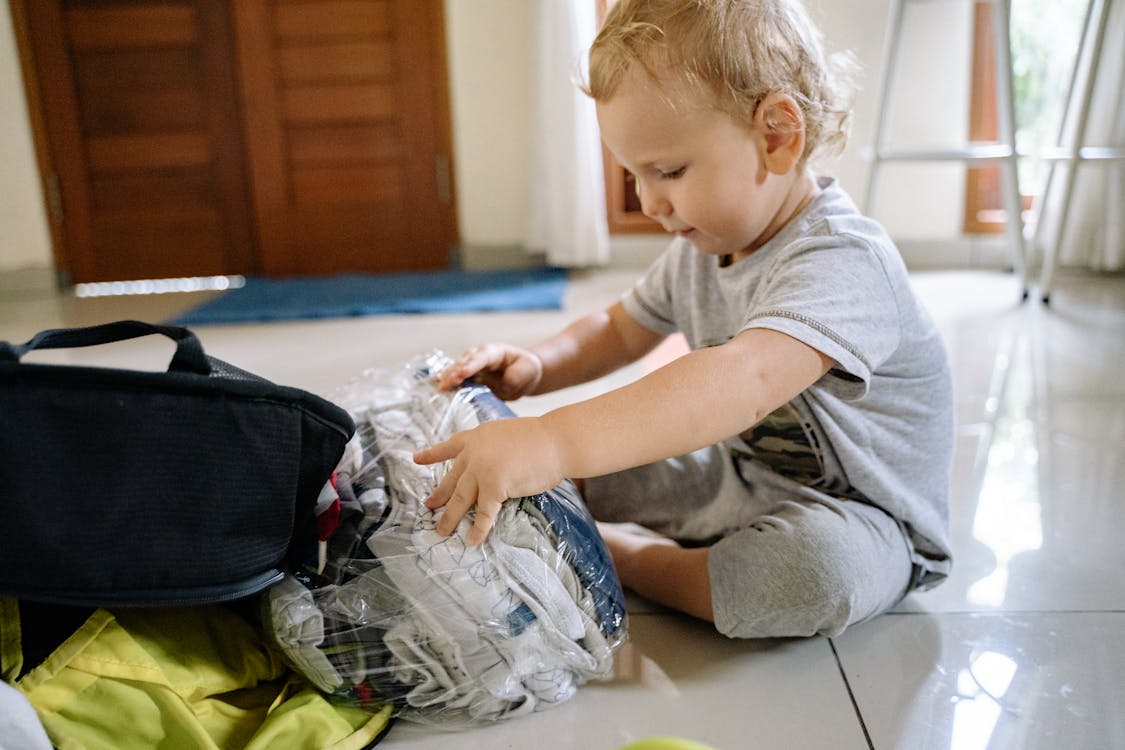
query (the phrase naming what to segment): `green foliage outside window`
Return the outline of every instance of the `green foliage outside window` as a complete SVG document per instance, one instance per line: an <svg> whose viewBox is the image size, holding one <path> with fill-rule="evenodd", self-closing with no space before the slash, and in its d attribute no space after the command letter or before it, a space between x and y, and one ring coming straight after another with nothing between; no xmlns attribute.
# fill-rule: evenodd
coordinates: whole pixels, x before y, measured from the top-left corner
<svg viewBox="0 0 1125 750"><path fill-rule="evenodd" d="M1088 0L1013 0L1011 12L1012 58L1018 147L1022 153L1031 155L1056 145L1065 106L1068 86L1075 60ZM1037 194L1042 190L1047 171L1047 164L1037 158L1021 159L1020 180L1024 193Z"/></svg>

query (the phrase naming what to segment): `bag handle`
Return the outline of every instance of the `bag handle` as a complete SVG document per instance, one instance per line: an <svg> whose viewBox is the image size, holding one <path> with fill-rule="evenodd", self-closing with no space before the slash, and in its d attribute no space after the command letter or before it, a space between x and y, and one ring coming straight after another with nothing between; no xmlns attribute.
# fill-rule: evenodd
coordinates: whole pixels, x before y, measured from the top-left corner
<svg viewBox="0 0 1125 750"><path fill-rule="evenodd" d="M191 372L209 376L211 366L200 342L193 332L183 327L157 325L135 320L122 320L117 322L87 327L44 330L22 345L0 341L0 361L18 361L25 354L33 350L86 347L126 340L152 334L162 334L176 342L177 348L167 371Z"/></svg>

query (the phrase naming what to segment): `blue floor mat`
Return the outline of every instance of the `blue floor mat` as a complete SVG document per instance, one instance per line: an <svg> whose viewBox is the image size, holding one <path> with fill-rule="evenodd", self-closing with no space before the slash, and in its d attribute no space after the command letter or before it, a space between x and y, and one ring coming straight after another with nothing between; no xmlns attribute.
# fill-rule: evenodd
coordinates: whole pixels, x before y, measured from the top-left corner
<svg viewBox="0 0 1125 750"><path fill-rule="evenodd" d="M247 278L245 286L228 291L167 321L175 325L198 325L411 313L443 313L548 309L561 309L567 282L567 271L561 268L547 267L528 269L472 272L466 271L447 271L383 274L347 274L323 277L277 278Z"/></svg>

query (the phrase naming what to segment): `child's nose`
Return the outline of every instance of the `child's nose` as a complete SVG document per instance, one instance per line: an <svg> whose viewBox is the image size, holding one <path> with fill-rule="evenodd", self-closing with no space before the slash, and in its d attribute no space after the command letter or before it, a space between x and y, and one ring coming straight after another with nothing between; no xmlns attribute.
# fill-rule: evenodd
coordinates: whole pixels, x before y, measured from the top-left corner
<svg viewBox="0 0 1125 750"><path fill-rule="evenodd" d="M636 184L636 191L641 203L641 211L650 218L657 219L671 214L671 204L663 192L650 184L643 187L639 179Z"/></svg>

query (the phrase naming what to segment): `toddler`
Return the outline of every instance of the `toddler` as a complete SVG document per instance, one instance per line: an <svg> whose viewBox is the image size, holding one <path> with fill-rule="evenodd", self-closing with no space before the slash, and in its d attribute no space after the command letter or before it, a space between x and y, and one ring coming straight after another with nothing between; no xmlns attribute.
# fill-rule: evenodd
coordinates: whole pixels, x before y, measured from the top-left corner
<svg viewBox="0 0 1125 750"><path fill-rule="evenodd" d="M594 518L608 522L634 522L656 533L641 534L601 525L623 584L657 602L705 619L729 637L834 635L893 606L911 590L935 585L950 573L947 502L953 441L951 377L945 349L934 324L914 296L901 257L882 227L861 214L835 180L812 173L810 158L845 141L848 105L836 66L797 0L620 0L590 50L588 93L595 101L604 143L634 176L643 211L675 236L666 250L618 302L528 349L493 343L471 349L439 376L444 389L472 376L508 400L586 382L640 359L673 332L683 332L692 351L623 388L534 417L490 422L414 454L417 463L453 462L426 505L444 510L437 529L448 535L471 509L476 513L470 541L483 540L505 500L547 490L565 477L584 478L583 493Z"/></svg>

